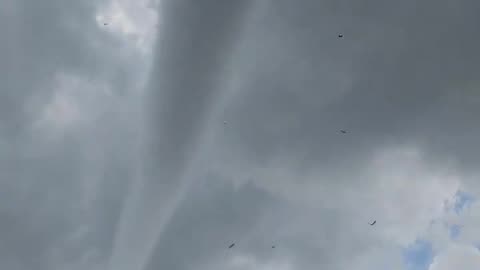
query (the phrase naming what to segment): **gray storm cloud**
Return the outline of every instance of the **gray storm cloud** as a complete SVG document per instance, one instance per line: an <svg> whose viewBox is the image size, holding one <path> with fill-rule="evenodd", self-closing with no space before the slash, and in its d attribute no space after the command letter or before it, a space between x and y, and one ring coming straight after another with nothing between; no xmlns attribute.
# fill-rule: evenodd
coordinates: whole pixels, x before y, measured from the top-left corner
<svg viewBox="0 0 480 270"><path fill-rule="evenodd" d="M431 154L431 158L454 156L465 169L475 170L477 146L474 142L480 130L470 121L480 113L478 109L478 92L464 90L478 84L476 75L480 69L479 55L475 51L480 41L473 33L479 20L472 12L479 5L471 0L453 3L441 2L387 1L382 4L377 1L364 1L360 3L321 1L277 1L264 15L264 22L251 33L251 41L245 50L244 61L250 63L245 69L253 70L242 83L242 92L229 107L230 127L227 140L237 154L244 153L255 163L277 157L279 152L299 155L304 167L321 166L327 170L338 170L336 166L350 161L355 163L373 149L382 145L414 142ZM337 136L340 129L350 130L348 136ZM343 39L333 38L340 32L345 34Z"/></svg>
<svg viewBox="0 0 480 270"><path fill-rule="evenodd" d="M111 263L112 269L141 269L148 264L148 260L163 229L186 191L187 185L182 177L187 169L206 122L211 114L216 101L222 93L221 84L222 69L228 65L232 47L239 34L251 4L250 1L233 2L214 0L200 2L184 0L185 1L163 1L160 6L161 25L158 36L153 69L146 97L145 143L142 149L139 177L133 184L131 197L127 201L116 236Z"/></svg>
<svg viewBox="0 0 480 270"><path fill-rule="evenodd" d="M123 191L131 170L130 151L134 137L124 132L126 123L133 123L131 113L123 113L116 105L120 102L124 107L131 108L133 104L116 95L129 86L137 75L133 68L139 63L124 55L125 49L118 46L118 41L104 33L95 23L94 16L101 1L46 1L40 2L0 0L0 30L2 37L0 44L0 128L0 221L1 237L0 257L3 268L18 269L53 269L81 262L84 255L97 249L96 255L84 263L90 267L108 255L112 239L112 228L116 222L120 199L125 198ZM38 129L34 126L58 94L74 93L66 96L69 105L78 108L87 123L70 129L75 123L57 134L55 123L40 124ZM115 78L121 73L125 82L114 89L108 99L91 86L108 82L109 77ZM91 97L102 103L102 108L84 101ZM58 77L72 78L67 83L58 85ZM44 136L43 129L56 136ZM52 115L59 119L63 116L57 112ZM82 82L78 86L69 82ZM82 111L87 106L89 113Z"/></svg>
<svg viewBox="0 0 480 270"><path fill-rule="evenodd" d="M112 270L189 269L342 269L405 269L402 254L405 243L422 238L449 245L449 233L440 221L430 229L431 218L449 219L441 208L462 182L469 193L479 191L478 176L469 181L463 176L478 173L479 101L480 40L478 36L480 1L311 0L235 1L215 0L166 0L160 5L158 39L152 55L153 67L145 96L132 87L143 83L141 74L151 66L130 47L132 36L121 33L123 18L112 16L107 26L97 24L95 17L110 1L44 0L0 0L0 229L0 267L7 269L106 269L109 262ZM478 215L476 206L462 224L462 243L478 243ZM63 102L48 124L32 127L59 94ZM54 121L72 106L81 120L64 126ZM145 97L143 126L139 128L137 99ZM443 160L454 160L454 174L444 165ZM138 129L144 144L137 154ZM366 223L374 219L378 221L373 228ZM234 249L226 248L235 241Z"/></svg>
<svg viewBox="0 0 480 270"><path fill-rule="evenodd" d="M225 172L226 175L243 170L256 181L270 181L274 187L286 184L264 179L252 172L274 160L288 155L287 162L277 165L293 171L300 177L286 180L289 185L298 186L308 181L301 178L301 170L320 169L323 175L314 178L320 183L315 187L326 186L340 190L346 187L375 185L361 176L351 177L363 167L374 151L385 146L413 142L426 151L438 151L441 155L428 156L428 160L441 159L452 154L466 158L467 151L443 147L453 143L452 136L457 131L443 127L435 112L442 112L442 106L450 106L446 115L460 126L470 123L459 117L466 112L451 104L452 87L473 80L477 62L473 52L478 40L470 38L467 33L474 31L475 20L469 9L473 3L466 1L455 5L455 13L450 13L451 6L446 3L441 4L388 1L389 5L369 0L364 5L349 3L337 4L332 1L278 1L270 3L243 38L235 68L240 77L235 87L240 89L224 113L229 123L214 147L219 155L211 163L223 164L223 159L239 165L240 169ZM162 10L166 15L158 41L149 99L148 140L143 185L133 206L125 226L117 235L119 239L130 232L130 239L117 242L116 248L122 249L127 242L135 249L155 245L156 238L145 239L170 217L174 202L182 189L180 178L189 165L197 142L207 124L210 109L217 100L215 83L222 80L218 75L230 50L227 41L235 37L234 30L225 36L219 35L231 25L219 27L216 15L204 15L211 19L199 24L200 12L177 8L191 19L172 16L167 3ZM314 246L297 239L290 239L293 253L300 258L297 263L308 268L321 257L312 251ZM164 263L182 268L175 260L163 257L161 252L152 252L157 255L149 267L153 268ZM340 251L323 248L322 261L338 265L335 254ZM337 244L352 250L362 250L361 241L354 245L345 242ZM351 218L341 217L321 224L332 227L341 219L349 225ZM339 136L338 129L349 129L347 136ZM472 127L472 133L464 138L472 139L477 131ZM138 227L133 224L142 217L146 217ZM156 246L166 252L166 242ZM218 12L223 9L218 6L208 12ZM334 235L329 236L329 242L337 241ZM338 32L344 34L344 39L337 39ZM167 227L165 233L174 231ZM296 210L305 213L310 210ZM182 27L191 24L195 27Z"/></svg>

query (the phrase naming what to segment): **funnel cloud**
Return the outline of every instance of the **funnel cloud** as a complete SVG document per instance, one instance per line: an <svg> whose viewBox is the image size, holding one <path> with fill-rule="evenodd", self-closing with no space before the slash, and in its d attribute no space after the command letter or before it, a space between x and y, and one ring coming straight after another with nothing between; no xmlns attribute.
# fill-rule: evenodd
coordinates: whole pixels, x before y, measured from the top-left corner
<svg viewBox="0 0 480 270"><path fill-rule="evenodd" d="M131 199L126 201L125 210L123 214L112 256L111 269L117 269L128 265L127 269L143 270L143 265L148 264L149 255L155 247L157 239L187 192L188 184L183 178L202 132L202 128L208 119L215 102L223 92L220 88L222 69L228 66L231 52L251 5L250 1L242 1L235 3L217 0L199 1L182 0L161 2L162 27L158 36L152 73L146 95L146 129L140 167L140 175L134 184Z"/></svg>

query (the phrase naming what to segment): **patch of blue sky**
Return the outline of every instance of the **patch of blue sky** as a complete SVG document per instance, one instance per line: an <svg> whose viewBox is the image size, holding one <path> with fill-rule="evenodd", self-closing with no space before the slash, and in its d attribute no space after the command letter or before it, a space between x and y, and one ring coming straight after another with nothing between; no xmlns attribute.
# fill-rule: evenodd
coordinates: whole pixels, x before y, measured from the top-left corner
<svg viewBox="0 0 480 270"><path fill-rule="evenodd" d="M467 207L473 202L475 198L470 194L466 192L462 191L458 191L455 196L455 198L454 211L458 214Z"/></svg>
<svg viewBox="0 0 480 270"><path fill-rule="evenodd" d="M403 253L403 257L405 265L407 270L428 270L429 267L434 257L432 245L429 241L421 240L416 240L413 244L404 249Z"/></svg>
<svg viewBox="0 0 480 270"><path fill-rule="evenodd" d="M461 227L458 225L451 225L449 229L450 237L452 239L456 239L460 236L461 232Z"/></svg>

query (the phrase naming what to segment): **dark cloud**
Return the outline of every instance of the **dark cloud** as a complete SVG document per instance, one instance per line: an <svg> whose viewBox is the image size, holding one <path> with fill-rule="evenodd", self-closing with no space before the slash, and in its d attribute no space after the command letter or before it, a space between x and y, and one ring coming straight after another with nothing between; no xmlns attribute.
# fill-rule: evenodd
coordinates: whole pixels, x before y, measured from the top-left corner
<svg viewBox="0 0 480 270"><path fill-rule="evenodd" d="M278 163L288 171L294 170L302 177L301 171L314 169L323 172L318 178L307 180L320 182L317 186L337 187L341 194L346 194L345 189L373 184L359 173L377 150L392 145L414 144L427 154L424 159L429 162L458 159L462 168L475 169L465 161L475 162L473 139L478 134L472 117L478 113L471 105L461 104L459 96L468 99L467 93L457 94L452 101L452 92L474 80L478 64L475 54L478 41L468 34L474 32L476 18L471 11L477 4L466 1L452 6L446 2L417 4L412 1L380 3L376 1L351 5L322 1L304 1L300 3L278 1L263 10L252 25L233 60L239 74L238 90L225 110L225 116L229 124L227 129L222 124L215 146L222 156L216 162L229 161L247 165L238 170L247 170L246 175L252 175L254 182L264 182L254 171L277 159L296 160L298 163ZM323 263L327 269L342 265L336 258L348 249L352 254L368 254L369 248L363 253L361 245L351 244L333 231L348 231L348 237L353 237L352 220L337 218L343 210L336 209L332 214L330 225L316 220L311 222L323 230L305 229L311 237L325 234L324 243L316 247L298 236L291 240L292 254L298 254L298 263L306 268ZM285 180L298 186L307 181L299 177ZM465 146L458 146L459 133L464 134ZM197 108L192 103L185 101L182 108ZM329 219L328 211L321 209L321 217ZM370 247L375 248L386 244L380 240ZM339 129L349 130L345 137L338 134ZM338 32L345 33L345 38L340 40L336 38ZM258 257L263 252L252 247ZM307 216L312 212L296 210ZM399 247L390 244L390 251ZM345 227L337 225L342 221L346 223Z"/></svg>
<svg viewBox="0 0 480 270"><path fill-rule="evenodd" d="M250 153L257 161L268 159L282 151L286 153L307 153L306 163L315 162L316 166L341 162L346 159L358 160L371 149L389 143L416 142L439 155L453 155L472 166L475 162L473 141L479 131L473 122L473 117L479 113L467 100L476 96L461 89L475 79L478 61L475 51L480 41L472 36L477 19L471 11L477 4L467 1L456 4L440 3L419 4L413 9L396 7L415 5L410 1L389 5L369 1L360 7L353 6L326 14L325 8L334 8L322 1L304 1L300 3L282 1L269 8L260 25L250 33L250 40L240 54L246 70L244 80L240 82L241 92L228 109L230 127L227 135L237 150ZM337 40L333 34L343 27L348 28L345 40ZM339 136L337 131L344 128L349 130L348 136ZM465 144L456 144L460 137ZM346 18L352 10L355 16Z"/></svg>
<svg viewBox="0 0 480 270"><path fill-rule="evenodd" d="M46 125L39 128L34 126L57 92L68 91L78 86L66 83L65 89L58 89L56 79L62 74L89 82L79 86L90 87L89 83L109 84L109 80L125 68L129 69L138 64L127 57L116 59L126 49L115 46L119 41L102 33L95 23L95 12L104 1L91 2L59 1L30 2L29 1L0 1L0 31L3 35L0 51L0 78L2 85L0 96L0 140L2 147L0 155L0 176L2 180L0 187L0 236L2 240L0 255L4 267L15 269L53 269L82 261L85 255L98 249L103 261L108 255L113 235L112 228L116 222L127 181L132 171L132 157L128 157L135 135L129 130L132 126L133 110L119 108L117 104L134 104L109 100L100 109L96 107L87 109L92 115L81 114L86 120L93 115L96 120L58 135L54 127ZM116 88L130 87L137 73L131 71L124 76L124 84ZM80 97L74 96L73 105L84 106ZM89 94L89 89L81 89L80 96ZM88 190L87 185L95 186L95 192ZM119 99L114 88L112 99ZM82 239L70 240L76 235ZM48 139L46 133L55 135ZM60 118L65 115L54 115Z"/></svg>
<svg viewBox="0 0 480 270"><path fill-rule="evenodd" d="M1 121L0 132L7 138L14 138L22 134L34 120L35 115L25 112L25 106L33 96L40 96L42 101L40 108L53 94L52 80L58 72L69 72L95 80L111 77L115 78L115 74L122 71L127 65L125 60L117 57L121 51L115 44L115 40L102 34L95 21L96 10L104 1L78 3L74 1L59 1L53 0L46 3L31 3L27 1L15 1L5 0L0 3L2 7L1 25L2 33L5 33L5 41L0 46L0 57L4 59L0 65L0 77L3 89L1 96ZM134 64L129 59L130 65Z"/></svg>
<svg viewBox="0 0 480 270"><path fill-rule="evenodd" d="M239 39L239 31L246 18L245 14L248 10L251 1L234 4L213 0L198 5L186 0L182 1L167 1L162 4L162 25L157 46L155 63L147 96L149 102L147 135L149 140L147 148L151 155L146 160L155 167L162 163L162 168L177 172L184 166L192 144L199 135L208 115L222 91L221 86L222 80L222 69L226 67L235 41ZM166 176L164 181L176 181L176 175ZM156 177L148 176L149 180Z"/></svg>
<svg viewBox="0 0 480 270"><path fill-rule="evenodd" d="M479 104L477 76L480 60L476 51L480 42L476 37L479 3L467 0L454 2L382 1L265 1L261 3L212 0L200 3L194 0L164 1L160 6L158 36L145 97L145 115L139 116L141 93L133 93L149 65L130 45L94 22L97 9L108 2L49 1L36 3L0 0L0 29L6 40L0 43L0 122L0 260L7 269L93 269L113 263L115 269L200 269L235 269L231 262L247 260L254 269L287 267L307 269L370 269L382 266L402 266L400 248L426 231L432 219L441 219L438 208L458 186L442 169L443 161L454 161L456 177L476 172ZM58 91L74 89L70 96L82 116L67 127L33 126ZM112 93L100 94L104 84ZM375 227L367 226L372 219L379 220ZM65 81L58 90L59 73ZM478 185L462 180L469 188ZM139 132L144 137L139 148ZM109 29L117 26L112 20Z"/></svg>
<svg viewBox="0 0 480 270"><path fill-rule="evenodd" d="M237 252L253 252L249 248L249 240L248 236L257 227L257 223L274 205L275 199L252 185L247 185L237 188L223 179L211 176L196 185L190 189L188 199L179 207L170 224L165 231L165 235L157 245L149 265L146 269L156 269L159 265L176 269L189 269L196 266L200 266L220 260L224 261L226 257L232 256ZM236 246L232 250L227 249L231 242L235 242ZM189 260L178 260L178 254ZM191 224L195 224L194 229Z"/></svg>
<svg viewBox="0 0 480 270"><path fill-rule="evenodd" d="M237 76L235 93L223 116L229 123L227 128L219 122L218 140L212 146L220 156L216 159L206 153L204 157L238 170L223 170L223 176L243 171L251 177L256 186L273 185L287 193L307 191L308 187L318 188L319 203L339 197L348 202L338 202L338 208L329 209L336 203L318 206L318 219L304 218L316 212L298 207L278 209L279 213L294 216L279 226L283 228L303 228L304 232L288 238L286 230L275 238L284 241L292 260L303 268L321 265L328 269L352 267L353 262L340 262L337 258L351 254L369 255L376 247L392 254L400 247L372 234L365 240L358 236L366 234L361 228L369 226L358 204L369 201L358 195L346 198L350 189L368 193L377 183L363 173L375 152L392 145L412 144L427 152L435 149L447 159L455 153L442 150L424 139L436 136L435 127L427 114L435 115L450 98L452 88L474 79L477 62L473 55L476 42L466 33L474 31L473 14L463 5L458 4L454 18L447 3L417 4L412 1L382 3L371 1L353 6L346 2L338 4L325 1L304 1L300 3L277 1L265 5L256 15L231 58ZM201 58L185 47L196 39L211 40L200 35L211 18L202 23L194 34L180 38L179 25L188 25L189 21L176 22L174 26L169 26L170 18L166 18L158 46L164 46L157 50L158 63L162 63L154 74L163 74L151 83L158 92L158 98L152 98L153 120L150 135L155 137L154 142L165 146L151 146L152 151L164 150L150 155L154 167L148 177L160 182L146 186L167 185L164 176L187 169L187 160L193 155L190 147L209 120L206 108L217 101L210 79L224 50L214 58L206 49ZM159 241L150 267L155 268L166 263L172 268L187 269L193 266L187 262L182 263L173 255L178 253L167 249L172 237L180 241L182 248L172 248L202 265L215 253L199 252L203 238L189 245L169 229L183 224L178 214L191 211L178 208L175 216ZM260 217L249 234L245 249L235 248L258 259L268 257L260 248L270 235L261 229ZM291 173L282 180L264 179L255 172L262 168L279 169L269 164L278 159L287 161L276 165ZM302 179L302 171L321 171L315 178ZM390 255L375 262L388 263L396 255ZM160 190L174 190L169 188L148 190L158 196ZM426 163L443 158L426 156ZM339 129L350 130L345 136L338 134ZM346 33L344 39L337 39L338 32ZM198 252L190 256L190 245ZM446 134L453 131L438 127ZM186 235L197 234L193 228ZM170 30L177 33L170 39ZM173 181L178 177L165 177ZM300 187L310 182L307 188ZM207 230L199 227L208 236ZM201 210L201 204L194 204Z"/></svg>
<svg viewBox="0 0 480 270"><path fill-rule="evenodd" d="M214 0L198 3L194 1L165 1L161 6L161 26L155 53L155 60L146 96L147 106L145 141L141 165L141 176L136 180L131 192L132 199L128 200L117 235L117 240L112 261L113 267L128 264L120 261L128 260L130 267L138 267L148 259L151 245L155 244L156 239L168 222L170 214L175 211L177 202L183 198L185 181L182 179L195 152L194 146L202 136L204 126L217 97L222 92L220 88L222 69L228 63L229 57L249 10L250 1L243 1L235 4ZM138 254L128 257L123 253L131 249L135 250ZM142 224L137 224L139 219L143 220ZM132 246L126 250L126 243Z"/></svg>

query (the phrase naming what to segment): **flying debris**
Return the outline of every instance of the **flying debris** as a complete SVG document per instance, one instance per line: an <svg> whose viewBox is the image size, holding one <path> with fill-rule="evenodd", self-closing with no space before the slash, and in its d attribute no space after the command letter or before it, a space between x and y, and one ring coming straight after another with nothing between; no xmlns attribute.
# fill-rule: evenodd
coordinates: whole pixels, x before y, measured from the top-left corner
<svg viewBox="0 0 480 270"><path fill-rule="evenodd" d="M104 23L105 26L109 24L105 22Z"/></svg>
<svg viewBox="0 0 480 270"><path fill-rule="evenodd" d="M372 226L376 224L376 220L371 223L368 224Z"/></svg>
<svg viewBox="0 0 480 270"><path fill-rule="evenodd" d="M275 249L275 246L272 246L272 249Z"/></svg>
<svg viewBox="0 0 480 270"><path fill-rule="evenodd" d="M343 38L343 34L339 34L338 36L339 38Z"/></svg>
<svg viewBox="0 0 480 270"><path fill-rule="evenodd" d="M346 134L348 132L345 130L340 130L340 131L342 134Z"/></svg>
<svg viewBox="0 0 480 270"><path fill-rule="evenodd" d="M230 249L231 248L235 246L235 243L232 243L228 248Z"/></svg>

